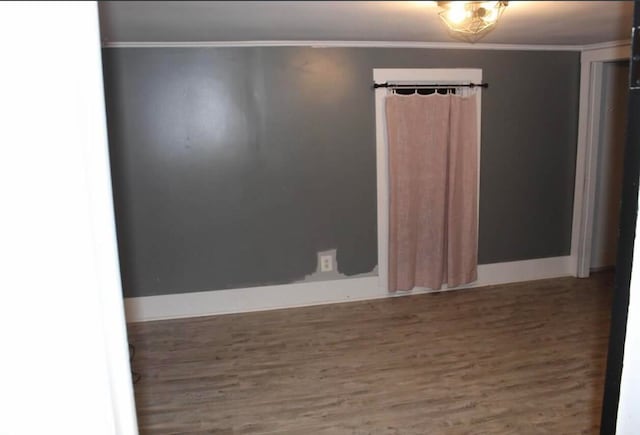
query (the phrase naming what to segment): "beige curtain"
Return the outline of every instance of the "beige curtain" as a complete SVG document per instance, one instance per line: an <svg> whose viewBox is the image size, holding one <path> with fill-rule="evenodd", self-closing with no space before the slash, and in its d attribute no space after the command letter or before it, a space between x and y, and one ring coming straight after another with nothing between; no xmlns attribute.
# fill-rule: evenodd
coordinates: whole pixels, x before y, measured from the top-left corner
<svg viewBox="0 0 640 435"><path fill-rule="evenodd" d="M390 207L389 216L389 291L410 290L416 286L439 290L444 283L452 287L475 281L477 277L477 186L478 174L476 96L442 95L435 93L427 96L415 95L408 96L391 95L386 98L386 114L389 154Z"/></svg>

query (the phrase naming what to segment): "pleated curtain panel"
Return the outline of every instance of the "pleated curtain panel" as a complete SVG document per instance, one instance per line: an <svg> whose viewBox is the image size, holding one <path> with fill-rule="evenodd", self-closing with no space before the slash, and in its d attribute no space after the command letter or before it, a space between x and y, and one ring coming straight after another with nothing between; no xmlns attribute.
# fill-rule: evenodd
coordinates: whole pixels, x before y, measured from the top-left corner
<svg viewBox="0 0 640 435"><path fill-rule="evenodd" d="M445 282L449 288L477 280L477 228L478 156L476 98L475 94L467 96L434 93L430 95L390 95L385 99L389 155L390 208L389 213L389 291L410 290L417 286L439 290Z"/></svg>

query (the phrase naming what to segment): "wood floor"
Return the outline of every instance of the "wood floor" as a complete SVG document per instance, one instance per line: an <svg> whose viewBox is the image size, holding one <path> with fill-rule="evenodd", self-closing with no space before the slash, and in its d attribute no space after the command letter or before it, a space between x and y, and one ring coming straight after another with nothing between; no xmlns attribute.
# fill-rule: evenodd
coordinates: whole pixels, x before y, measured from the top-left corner
<svg viewBox="0 0 640 435"><path fill-rule="evenodd" d="M224 434L585 434L598 433L609 325L612 273L600 273L587 280L568 278L399 298L256 313L133 324L129 325L130 341L137 348L133 368L142 375L135 388L141 434L207 433Z"/></svg>

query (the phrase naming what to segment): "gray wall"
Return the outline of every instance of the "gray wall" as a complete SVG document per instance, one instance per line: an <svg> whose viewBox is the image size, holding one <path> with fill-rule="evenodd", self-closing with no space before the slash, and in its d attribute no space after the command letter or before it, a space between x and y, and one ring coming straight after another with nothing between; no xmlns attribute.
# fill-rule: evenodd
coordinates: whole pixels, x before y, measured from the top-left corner
<svg viewBox="0 0 640 435"><path fill-rule="evenodd" d="M490 88L483 91L479 255L480 264L569 254L577 124L579 53L572 52L437 50L382 48L324 48L263 47L257 48L201 48L107 49L103 50L112 167L125 296L141 296L295 282L316 271L316 252L337 248L338 271L348 276L372 271L377 263L374 93L371 89L373 68L432 68L464 67L481 68Z"/></svg>

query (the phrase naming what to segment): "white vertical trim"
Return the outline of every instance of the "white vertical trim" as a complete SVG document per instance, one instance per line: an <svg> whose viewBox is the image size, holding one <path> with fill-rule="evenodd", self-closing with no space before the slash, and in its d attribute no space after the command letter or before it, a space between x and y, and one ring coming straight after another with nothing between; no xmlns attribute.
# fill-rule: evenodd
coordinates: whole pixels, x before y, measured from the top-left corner
<svg viewBox="0 0 640 435"><path fill-rule="evenodd" d="M588 101L590 81L590 64L584 63L581 66L578 126L575 177L572 228L571 253L572 261L572 275L577 276L583 276L579 265L582 264L583 242L584 232L582 222L584 212L583 210L584 184L586 167L585 163L586 149L587 123L589 106Z"/></svg>
<svg viewBox="0 0 640 435"><path fill-rule="evenodd" d="M0 289L13 292L0 306L0 339L3 355L0 373L0 408L3 412L0 432L10 434L49 434L136 435L137 428L117 253L107 139L97 2L0 2L0 52L6 65L0 74L0 119L7 120L0 129L0 187L3 211L0 229L0 255L1 259Z"/></svg>
<svg viewBox="0 0 640 435"><path fill-rule="evenodd" d="M376 136L377 184L378 259L379 287L388 290L388 267L389 183L388 152L384 103L387 92L387 88L377 88L375 92ZM374 82L379 83L389 82L398 83L432 83L449 84L478 83L482 82L482 69L373 69L373 76ZM478 206L479 204L479 190L481 138L481 102L482 92L478 90L477 99L478 169ZM479 205L477 209L479 214Z"/></svg>
<svg viewBox="0 0 640 435"><path fill-rule="evenodd" d="M389 206L388 198L389 196L388 175L389 171L388 164L388 150L385 139L387 135L385 117L384 101L387 94L386 89L378 87L375 91L376 142L377 204L378 264L378 283L379 287L386 290L388 281L388 260L389 214L388 210ZM375 69L373 73L374 82L384 82Z"/></svg>
<svg viewBox="0 0 640 435"><path fill-rule="evenodd" d="M91 227L95 260L98 277L97 281L102 319L103 334L114 422L116 434L138 434L137 420L129 359L129 350L117 242L108 143L102 62L100 46L99 17L97 2L84 3L90 12L86 18L87 27L92 33L83 37L87 48L84 57L87 64L85 94L89 104L85 105L90 129L86 133L84 156L85 172L89 194Z"/></svg>
<svg viewBox="0 0 640 435"><path fill-rule="evenodd" d="M572 264L572 275L579 277L588 277L590 268L596 184L598 151L600 127L600 115L602 92L602 71L604 62L629 59L631 46L628 44L582 51L581 57L580 95L574 197L571 250Z"/></svg>
<svg viewBox="0 0 640 435"><path fill-rule="evenodd" d="M618 405L616 435L634 435L639 432L640 424L640 414L639 410L640 398L640 270L640 244L637 239L640 234L640 218L636 221L635 240L633 251L633 260L629 292L629 301L626 326L623 357L623 366L620 381L620 388Z"/></svg>
<svg viewBox="0 0 640 435"><path fill-rule="evenodd" d="M599 144L600 120L602 92L602 80L603 62L590 62L590 77L588 85L590 90L587 113L589 118L586 128L584 166L584 181L583 193L584 197L582 211L581 241L579 254L580 262L578 266L578 277L589 277L591 259L591 252L594 218L595 198L597 179L598 174L597 170L599 154L598 152Z"/></svg>

